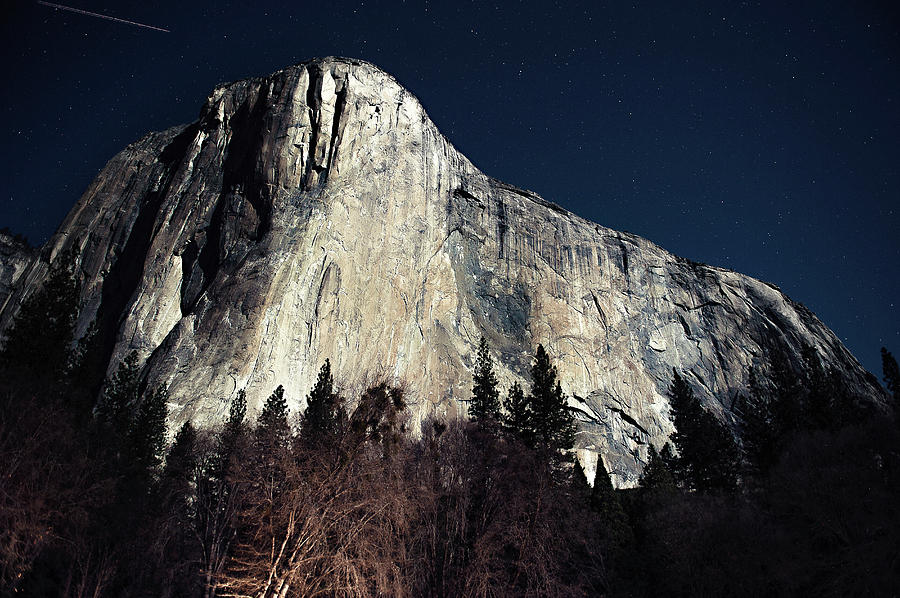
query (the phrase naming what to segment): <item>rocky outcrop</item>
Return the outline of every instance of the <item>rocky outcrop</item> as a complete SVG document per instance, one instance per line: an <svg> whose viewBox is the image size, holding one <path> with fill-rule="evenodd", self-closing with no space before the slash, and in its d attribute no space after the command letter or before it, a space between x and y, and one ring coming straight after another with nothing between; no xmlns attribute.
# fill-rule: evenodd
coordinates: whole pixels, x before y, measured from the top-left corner
<svg viewBox="0 0 900 598"><path fill-rule="evenodd" d="M80 252L84 307L79 330L96 318L106 339L112 366L132 349L145 359L147 381L169 384L173 425L190 418L204 425L222 421L230 398L246 387L251 413L279 383L298 409L324 358L330 358L338 378L352 385L382 374L408 382L416 416L462 417L470 390L473 353L481 334L490 341L503 385L526 378L535 345L543 343L556 364L580 421L579 454L590 476L600 454L619 485L634 484L651 442L660 443L670 431L665 393L674 366L683 371L710 408L727 419L731 400L745 384L748 366L763 359L771 343L796 356L806 342L862 393L877 385L827 327L775 287L734 272L681 259L642 238L591 223L530 192L499 182L480 172L440 134L415 97L384 72L363 61L329 58L300 64L265 77L220 86L210 95L196 123L148 135L113 158L83 195L44 250L49 258L74 245ZM45 268L34 267L18 292L20 297L41 281ZM14 309L6 308L1 319L7 323Z"/></svg>
<svg viewBox="0 0 900 598"><path fill-rule="evenodd" d="M0 231L0 312L2 312L8 298L22 275L31 264L37 254L37 250L28 245L26 241L4 231Z"/></svg>

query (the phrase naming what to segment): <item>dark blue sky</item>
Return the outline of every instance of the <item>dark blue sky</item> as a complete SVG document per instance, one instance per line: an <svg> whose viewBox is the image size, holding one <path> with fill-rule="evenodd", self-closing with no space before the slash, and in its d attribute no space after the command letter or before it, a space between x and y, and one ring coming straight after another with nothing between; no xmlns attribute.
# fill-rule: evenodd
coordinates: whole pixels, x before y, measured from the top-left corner
<svg viewBox="0 0 900 598"><path fill-rule="evenodd" d="M103 164L121 148L150 131L194 120L207 95L217 83L268 73L315 56L344 55L370 60L392 74L420 99L434 121L455 145L489 175L536 192L597 223L642 235L681 256L743 272L774 283L816 313L880 379L880 345L900 353L900 270L900 21L893 2L690 3L512 2L144 2L73 0L62 4L169 29L163 33L21 1L7 5L0 29L5 69L0 132L0 223L41 243L49 236Z"/></svg>

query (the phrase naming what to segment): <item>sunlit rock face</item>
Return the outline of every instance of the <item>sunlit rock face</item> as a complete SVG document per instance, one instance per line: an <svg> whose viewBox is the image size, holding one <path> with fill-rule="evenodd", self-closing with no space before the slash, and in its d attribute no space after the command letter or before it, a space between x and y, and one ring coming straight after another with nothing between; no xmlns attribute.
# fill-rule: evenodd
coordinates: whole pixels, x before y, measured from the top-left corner
<svg viewBox="0 0 900 598"><path fill-rule="evenodd" d="M298 411L322 362L329 357L337 377L351 388L380 375L407 382L415 421L429 416L464 417L474 352L481 334L489 340L503 386L527 379L534 348L541 342L553 359L580 422L579 453L590 478L600 454L618 485L635 484L650 443L662 443L671 430L665 393L674 367L683 372L710 409L728 421L732 399L746 385L747 367L764 359L768 340L775 338L794 358L807 342L858 391L872 391L874 380L815 316L774 287L738 273L682 260L644 239L591 223L533 194L483 175L442 136L413 95L372 64L330 57L297 65L265 77L220 86L213 91L195 123L148 135L113 158L94 181L43 250L47 260L76 243L84 282L80 332L96 317L109 343L111 369L132 349L145 359L148 383L167 383L171 394L170 423L219 424L237 391L246 388L251 414L280 383ZM47 268L38 260L17 291L17 300L35 289ZM14 304L2 312L3 324L14 314Z"/></svg>

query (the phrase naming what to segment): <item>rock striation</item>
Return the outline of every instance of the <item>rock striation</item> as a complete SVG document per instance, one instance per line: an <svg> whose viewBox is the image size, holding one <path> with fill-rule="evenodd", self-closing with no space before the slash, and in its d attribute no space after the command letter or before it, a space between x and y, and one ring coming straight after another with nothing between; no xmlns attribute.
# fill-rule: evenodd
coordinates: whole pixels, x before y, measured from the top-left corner
<svg viewBox="0 0 900 598"><path fill-rule="evenodd" d="M16 237L4 231L0 231L0 312L2 312L9 297L23 273L30 266L37 254L37 250L29 245L22 239Z"/></svg>
<svg viewBox="0 0 900 598"><path fill-rule="evenodd" d="M535 346L542 342L556 364L579 421L579 455L590 477L601 454L617 485L634 485L651 442L659 444L671 430L665 393L674 366L685 373L708 407L728 421L732 398L745 386L748 366L762 362L773 345L795 357L806 342L856 390L872 393L878 385L824 324L771 285L731 271L684 260L639 237L591 223L542 198L484 175L438 131L417 99L388 74L358 59L323 58L296 65L266 76L216 87L196 122L149 135L124 149L101 171L26 273L0 316L0 325L8 325L20 300L37 288L47 273L46 262L72 246L78 250L84 306L78 332L97 319L113 366L133 349L146 361L145 378L169 385L171 422L219 423L231 397L246 388L251 414L280 383L298 410L323 360L330 357L336 377L357 385L370 375L403 379L412 391L414 417L463 417L471 386L471 367L480 335L489 339L503 386L526 379Z"/></svg>

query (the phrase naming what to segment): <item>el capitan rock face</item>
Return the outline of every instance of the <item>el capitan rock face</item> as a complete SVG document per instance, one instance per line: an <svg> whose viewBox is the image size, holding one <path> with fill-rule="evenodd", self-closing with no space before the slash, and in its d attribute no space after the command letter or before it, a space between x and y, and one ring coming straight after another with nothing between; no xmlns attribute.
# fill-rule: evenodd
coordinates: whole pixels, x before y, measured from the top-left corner
<svg viewBox="0 0 900 598"><path fill-rule="evenodd" d="M876 383L818 318L774 287L738 273L682 260L644 239L586 221L549 202L482 174L440 134L415 97L373 64L328 57L297 65L267 76L216 87L195 123L146 136L114 157L94 181L44 248L44 260L74 245L79 250L84 302L79 333L96 317L105 335L113 366L133 348L145 360L148 382L169 384L171 422L219 423L236 391L246 387L251 414L280 383L298 410L323 360L330 357L337 378L355 384L369 375L388 375L409 383L414 417L464 415L475 348L482 333L490 343L504 389L515 379L526 380L535 346L545 344L580 420L579 453L590 479L599 453L619 485L635 484L650 442L660 443L670 431L665 394L674 367L681 369L708 406L726 418L732 398L746 385L747 367L764 359L768 339L780 338L780 346L798 359L802 343L808 343L859 392L874 392ZM7 325L22 297L37 288L47 271L44 262L36 259L0 318Z"/></svg>

